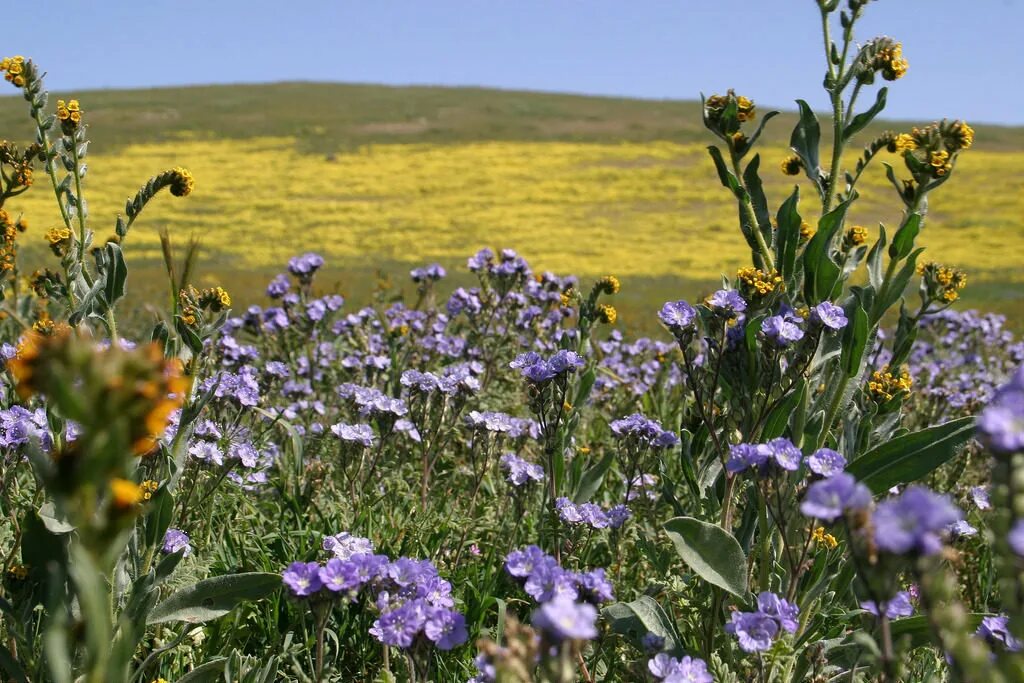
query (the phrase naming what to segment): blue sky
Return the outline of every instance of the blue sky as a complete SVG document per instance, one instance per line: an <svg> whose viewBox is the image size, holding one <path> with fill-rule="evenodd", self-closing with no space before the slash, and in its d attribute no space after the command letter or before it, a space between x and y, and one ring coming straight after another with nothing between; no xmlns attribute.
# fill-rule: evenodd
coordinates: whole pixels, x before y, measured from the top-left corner
<svg viewBox="0 0 1024 683"><path fill-rule="evenodd" d="M33 15L46 18L45 41L35 37L45 32L21 29L6 31L4 53L30 55L50 73L49 87L59 90L187 84L305 80L409 84L473 85L656 98L691 99L732 86L761 104L791 107L793 98L805 97L817 108L828 105L820 87L822 64L818 14L814 0L413 0L398 2L379 0L109 0L99 1L36 0ZM890 94L887 116L919 120L946 117L1024 125L1024 91L1019 87L1024 59L1017 33L1024 24L1024 0L879 0L870 5L858 35L863 40L884 33L903 41L911 71Z"/></svg>

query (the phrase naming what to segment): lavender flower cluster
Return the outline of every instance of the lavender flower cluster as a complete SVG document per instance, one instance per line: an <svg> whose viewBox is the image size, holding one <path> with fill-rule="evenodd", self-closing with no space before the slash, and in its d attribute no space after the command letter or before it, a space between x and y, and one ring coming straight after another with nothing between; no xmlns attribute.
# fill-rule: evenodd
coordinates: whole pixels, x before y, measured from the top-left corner
<svg viewBox="0 0 1024 683"><path fill-rule="evenodd" d="M325 563L311 562L293 562L282 574L283 582L293 596L301 600L318 599L342 599L354 603L363 591L367 592L369 602L379 615L369 632L383 644L403 648L411 648L418 639L425 639L440 649L448 650L464 643L468 638L464 616L453 608L455 604L450 583L440 577L435 566L430 561L401 557L393 561L384 555L375 554L372 541L343 532L337 535L324 537L323 548L335 555Z"/></svg>

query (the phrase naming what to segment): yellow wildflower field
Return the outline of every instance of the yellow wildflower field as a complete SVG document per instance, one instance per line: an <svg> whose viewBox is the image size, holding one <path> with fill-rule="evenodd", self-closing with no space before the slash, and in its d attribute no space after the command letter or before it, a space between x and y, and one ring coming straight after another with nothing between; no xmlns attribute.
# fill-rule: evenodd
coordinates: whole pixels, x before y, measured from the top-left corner
<svg viewBox="0 0 1024 683"><path fill-rule="evenodd" d="M263 269L276 267L296 253L316 249L335 267L381 261L417 264L431 260L453 265L481 246L513 246L537 268L588 275L678 276L696 280L708 280L748 262L749 256L736 226L736 209L729 193L719 185L704 145L666 142L471 142L444 144L378 144L328 156L299 152L294 138L208 139L190 135L179 140L124 146L112 154L90 151L86 188L91 224L100 240L113 231L113 219L141 183L140 168L156 172L178 165L190 168L196 179L196 191L183 201L164 195L149 205L127 239L126 251L131 259L159 259L158 227L167 226L179 240L196 233L218 268ZM964 154L951 181L933 195L928 222L921 239L929 258L967 269L973 282L1024 278L1016 267L1024 250L1024 222L1020 203L1024 153L973 150ZM861 182L862 198L850 220L876 233L880 221L892 226L898 218L898 203L878 161ZM51 194L40 172L37 186L10 206L25 215L35 229L22 240L37 239L60 220ZM793 183L778 170L786 149L763 149L762 172L773 213ZM804 183L804 218L816 216L818 203ZM897 165L899 158L883 154L883 159Z"/></svg>

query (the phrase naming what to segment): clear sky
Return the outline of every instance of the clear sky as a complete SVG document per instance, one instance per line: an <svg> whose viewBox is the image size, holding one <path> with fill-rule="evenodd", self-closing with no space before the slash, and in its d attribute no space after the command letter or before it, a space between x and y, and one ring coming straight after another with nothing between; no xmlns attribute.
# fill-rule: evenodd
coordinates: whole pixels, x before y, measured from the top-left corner
<svg viewBox="0 0 1024 683"><path fill-rule="evenodd" d="M818 14L814 0L275 0L30 0L19 14L19 28L6 27L3 53L30 55L50 73L49 87L56 90L189 84L305 80L402 84L471 85L687 100L732 86L761 104L791 107L794 98L805 97L817 108L828 105L820 86L823 69ZM1019 34L1024 24L1024 0L880 0L870 4L858 34L861 41L885 32L903 42L911 70L890 94L887 116L919 120L946 117L1024 125L1024 55ZM36 31L31 16L44 18Z"/></svg>

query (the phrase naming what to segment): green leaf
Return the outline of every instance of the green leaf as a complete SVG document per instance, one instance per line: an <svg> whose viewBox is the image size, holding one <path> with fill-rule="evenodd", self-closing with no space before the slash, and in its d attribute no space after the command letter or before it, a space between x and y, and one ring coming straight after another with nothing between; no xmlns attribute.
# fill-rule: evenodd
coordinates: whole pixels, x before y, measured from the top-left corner
<svg viewBox="0 0 1024 683"><path fill-rule="evenodd" d="M204 683L219 682L223 680L223 673L228 659L224 657L220 657L206 662L195 668L183 677L177 679L177 683Z"/></svg>
<svg viewBox="0 0 1024 683"><path fill-rule="evenodd" d="M774 110L765 113L761 118L760 122L754 133L750 137L747 143L747 149L750 149L760 137L767 123L780 112Z"/></svg>
<svg viewBox="0 0 1024 683"><path fill-rule="evenodd" d="M76 528L67 520L65 516L57 512L53 502L48 501L41 506L38 511L38 516L47 530L54 534L65 534L72 531Z"/></svg>
<svg viewBox="0 0 1024 683"><path fill-rule="evenodd" d="M974 417L964 417L889 440L850 463L846 470L876 494L886 491L893 486L917 481L953 458L963 445L974 435Z"/></svg>
<svg viewBox="0 0 1024 683"><path fill-rule="evenodd" d="M841 269L832 258L832 245L836 234L842 227L850 200L846 200L819 220L818 229L805 248L803 256L805 274L804 283L807 304L813 305L829 298L833 289L841 274Z"/></svg>
<svg viewBox="0 0 1024 683"><path fill-rule="evenodd" d="M780 273L786 283L795 272L797 250L800 237L800 229L802 218L798 212L799 198L799 186L795 186L792 194L780 207L777 213L777 235L776 246L777 250L776 259Z"/></svg>
<svg viewBox="0 0 1024 683"><path fill-rule="evenodd" d="M104 248L106 253L105 264L103 297L108 308L113 308L116 302L124 296L127 276L127 267L120 246L112 242L108 242Z"/></svg>
<svg viewBox="0 0 1024 683"><path fill-rule="evenodd" d="M707 148L713 160L721 182L723 186L731 190L736 197L742 201L746 198L746 194L735 175L728 170L721 152L717 146L710 146Z"/></svg>
<svg viewBox="0 0 1024 683"><path fill-rule="evenodd" d="M596 371L592 366L581 376L573 405L582 406L586 403L596 379Z"/></svg>
<svg viewBox="0 0 1024 683"><path fill-rule="evenodd" d="M867 313L857 300L853 300L849 308L846 312L849 321L844 331L841 355L841 367L849 378L855 377L859 372L861 363L867 342L869 329Z"/></svg>
<svg viewBox="0 0 1024 683"><path fill-rule="evenodd" d="M752 229L761 229L766 228L770 230L770 216L767 204L767 199L764 193L761 180L758 173L760 160L759 153L752 159L743 172L744 181L747 188L758 224Z"/></svg>
<svg viewBox="0 0 1024 683"><path fill-rule="evenodd" d="M632 637L638 646L644 635L651 633L665 639L666 649L673 652L682 648L671 620L659 603L649 596L644 595L629 603L614 603L602 609L602 615L609 624L613 632Z"/></svg>
<svg viewBox="0 0 1024 683"><path fill-rule="evenodd" d="M806 380L801 378L796 389L787 395L769 414L764 424L760 437L760 441L767 441L783 435L790 418L801 402L806 388Z"/></svg>
<svg viewBox="0 0 1024 683"><path fill-rule="evenodd" d="M746 559L738 542L731 534L718 526L689 517L677 517L666 522L664 526L678 553L685 563L704 580L739 597L744 597L747 592L747 568Z"/></svg>
<svg viewBox="0 0 1024 683"><path fill-rule="evenodd" d="M819 190L820 193L823 189L819 177L819 161L820 127L812 110L804 100L797 100L800 117L791 136L790 145L793 150L801 160L808 176Z"/></svg>
<svg viewBox="0 0 1024 683"><path fill-rule="evenodd" d="M870 285L877 291L881 285L883 278L883 252L887 243L887 237L884 225L880 224L879 238L869 251L867 258L867 267Z"/></svg>
<svg viewBox="0 0 1024 683"><path fill-rule="evenodd" d="M916 262L919 255L923 252L925 248L919 248L910 254L904 264L891 281L888 288L876 298L870 322L873 325L877 323L889 308L901 298L910 280L916 272Z"/></svg>
<svg viewBox="0 0 1024 683"><path fill-rule="evenodd" d="M201 623L222 616L244 601L261 599L281 587L281 575L273 573L253 572L208 578L190 586L180 589L155 607L150 613L147 620L148 625L175 621L182 621L188 623Z"/></svg>
<svg viewBox="0 0 1024 683"><path fill-rule="evenodd" d="M875 103L867 110L855 116L845 128L842 135L844 141L848 140L855 134L868 125L885 107L888 88L884 87L877 92Z"/></svg>
<svg viewBox="0 0 1024 683"><path fill-rule="evenodd" d="M614 461L615 455L614 451L610 450L602 457L602 459L584 471L576 491L573 497L574 502L580 503L589 501L600 487L606 475Z"/></svg>
<svg viewBox="0 0 1024 683"><path fill-rule="evenodd" d="M915 213L910 215L897 231L889 248L889 254L890 258L898 260L905 258L912 251L923 220L921 214Z"/></svg>

